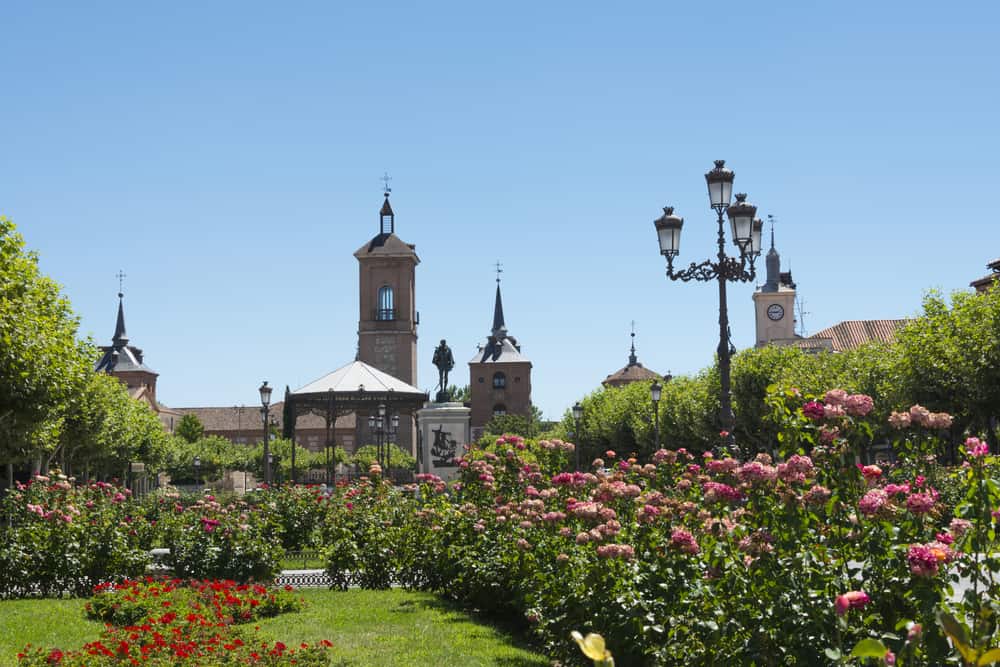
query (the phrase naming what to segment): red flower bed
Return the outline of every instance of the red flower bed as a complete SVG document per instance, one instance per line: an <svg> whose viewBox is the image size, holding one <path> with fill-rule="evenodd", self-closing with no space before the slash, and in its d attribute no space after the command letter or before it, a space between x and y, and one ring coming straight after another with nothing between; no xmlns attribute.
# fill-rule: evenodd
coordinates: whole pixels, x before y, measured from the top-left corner
<svg viewBox="0 0 1000 667"><path fill-rule="evenodd" d="M281 642L262 642L242 624L261 618L301 609L302 601L292 595L291 588L272 589L259 585L237 584L231 581L204 581L158 580L149 579L96 586L94 598L85 606L88 616L108 622L100 638L76 650L46 649L28 646L18 657L21 665L64 665L68 666L143 665L326 665L326 650L332 644L325 640L314 645L303 644L293 649Z"/></svg>

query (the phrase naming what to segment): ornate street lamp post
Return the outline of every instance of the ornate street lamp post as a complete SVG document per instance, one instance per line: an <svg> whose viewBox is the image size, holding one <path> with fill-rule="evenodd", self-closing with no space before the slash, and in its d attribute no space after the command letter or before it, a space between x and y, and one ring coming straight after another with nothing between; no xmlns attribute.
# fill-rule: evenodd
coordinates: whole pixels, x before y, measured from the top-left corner
<svg viewBox="0 0 1000 667"><path fill-rule="evenodd" d="M572 408L572 413L574 421L574 439L576 440L575 447L575 470L580 472L581 462L581 457L582 439L580 436L580 424L583 414L583 406L577 401Z"/></svg>
<svg viewBox="0 0 1000 667"><path fill-rule="evenodd" d="M388 476L389 470L389 438L395 436L398 430L399 418L398 413L387 417L387 409L385 404L378 404L377 415L369 415L369 428L376 437L377 455L377 460L383 472L383 476Z"/></svg>
<svg viewBox="0 0 1000 667"><path fill-rule="evenodd" d="M268 385L267 381L264 381L259 390L260 397L263 408L264 446L263 454L264 472L264 481L269 487L272 483L271 470L271 462L269 442L270 438L269 430L270 426L269 421L269 408L272 390Z"/></svg>
<svg viewBox="0 0 1000 667"><path fill-rule="evenodd" d="M658 381L654 380L650 387L650 394L654 409L654 442L655 444L654 451L659 450L660 446L659 426L658 415L658 404L661 398L662 385Z"/></svg>
<svg viewBox="0 0 1000 667"><path fill-rule="evenodd" d="M714 168L705 175L710 197L710 206L717 213L718 235L717 261L708 260L698 263L693 263L686 269L674 271L673 260L678 255L683 218L674 215L672 207L665 207L663 215L654 222L658 237L661 253L667 259L667 276L672 280L709 282L714 280L718 282L719 296L719 344L718 349L720 380L720 428L728 433L727 441L731 449L735 444L733 435L734 415L732 410L730 377L731 357L734 352L730 338L726 289L726 282L749 282L755 278L754 260L760 254L762 222L755 218L757 208L746 201L746 194L736 194L736 203L731 203L734 172L726 168L724 160L716 160ZM726 256L725 248L724 213L729 217L734 244L739 248L739 258Z"/></svg>

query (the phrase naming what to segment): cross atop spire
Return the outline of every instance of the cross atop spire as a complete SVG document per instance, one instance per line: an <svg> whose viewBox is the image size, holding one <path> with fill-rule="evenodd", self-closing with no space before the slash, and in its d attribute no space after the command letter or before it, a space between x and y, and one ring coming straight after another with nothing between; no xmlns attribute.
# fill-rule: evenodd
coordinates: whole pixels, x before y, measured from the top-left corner
<svg viewBox="0 0 1000 667"><path fill-rule="evenodd" d="M496 270L495 268L497 275L496 281L498 285L500 284L501 280L501 275L503 271L502 267L501 269L501 264L498 259L496 263Z"/></svg>
<svg viewBox="0 0 1000 667"><path fill-rule="evenodd" d="M386 171L383 176L380 180L382 180L384 184L384 193L387 198L391 192L391 188L388 183L392 180Z"/></svg>
<svg viewBox="0 0 1000 667"><path fill-rule="evenodd" d="M119 281L119 297L121 298L123 295L123 280L127 277L123 270L120 269L116 276Z"/></svg>

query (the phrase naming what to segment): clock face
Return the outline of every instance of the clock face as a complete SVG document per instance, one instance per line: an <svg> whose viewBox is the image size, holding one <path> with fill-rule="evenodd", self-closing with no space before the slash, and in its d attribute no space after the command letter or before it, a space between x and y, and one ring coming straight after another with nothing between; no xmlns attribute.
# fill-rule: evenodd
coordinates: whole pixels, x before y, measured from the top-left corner
<svg viewBox="0 0 1000 667"><path fill-rule="evenodd" d="M782 319L784 315L784 311L783 307L779 304L771 304L767 309L767 315L772 321L777 321Z"/></svg>

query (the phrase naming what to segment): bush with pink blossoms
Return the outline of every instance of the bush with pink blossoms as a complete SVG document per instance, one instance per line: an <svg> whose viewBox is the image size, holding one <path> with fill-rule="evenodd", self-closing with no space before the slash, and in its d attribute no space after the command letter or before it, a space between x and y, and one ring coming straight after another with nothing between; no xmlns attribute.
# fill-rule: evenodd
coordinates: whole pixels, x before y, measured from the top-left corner
<svg viewBox="0 0 1000 667"><path fill-rule="evenodd" d="M132 500L128 491L110 484L101 482L77 486L62 476L39 477L12 490L0 503L0 520L5 525L0 532L0 597L48 596L67 594L77 595L89 592L92 586L100 582L141 575L150 561L149 554L151 532L139 506Z"/></svg>

